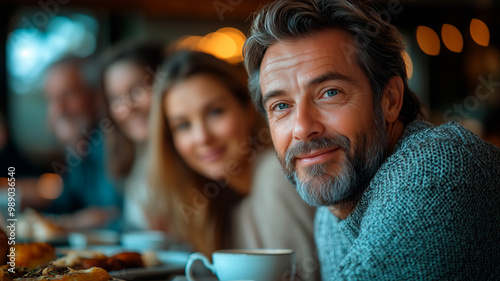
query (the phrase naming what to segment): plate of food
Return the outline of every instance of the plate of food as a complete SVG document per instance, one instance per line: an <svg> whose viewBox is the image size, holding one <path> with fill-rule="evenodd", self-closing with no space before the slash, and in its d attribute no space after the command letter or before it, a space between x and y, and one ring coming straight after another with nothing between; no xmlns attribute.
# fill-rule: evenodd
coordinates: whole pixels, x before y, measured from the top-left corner
<svg viewBox="0 0 500 281"><path fill-rule="evenodd" d="M104 255L103 251L91 250L77 250L57 251L51 244L37 242L36 243L16 244L15 249L15 263L4 263L0 268L0 280L11 281L43 281L47 280L70 281L86 281L133 280L138 281L147 278L164 278L183 272L189 253L185 252L174 252L164 251L159 253L153 252L125 252L116 248Z"/></svg>
<svg viewBox="0 0 500 281"><path fill-rule="evenodd" d="M112 277L106 270L96 267L84 270L76 270L69 268L58 268L50 265L42 268L33 269L17 267L11 267L8 265L4 265L0 267L0 280L5 281L47 281L51 280L58 281L123 281L123 280Z"/></svg>
<svg viewBox="0 0 500 281"><path fill-rule="evenodd" d="M86 267L75 264L74 269L63 264L56 264L56 250L51 244L37 242L35 243L17 244L11 247L8 247L9 251L13 248L13 252L9 252L9 259L1 261L0 270L0 280L5 281L44 281L48 280L69 281L108 281L113 280L118 281L121 279L113 278L105 269L91 265ZM3 239L0 239L2 249L5 245Z"/></svg>
<svg viewBox="0 0 500 281"><path fill-rule="evenodd" d="M160 278L164 279L169 276L175 274L184 273L185 266L189 258L190 252L178 251L154 251L150 250L141 252L132 252L116 246L96 246L89 247L85 250L76 250L60 248L57 253L63 256L52 263L57 264L55 265L79 268L88 268L92 266L97 266L106 269L112 277L125 280L138 280L156 278Z"/></svg>

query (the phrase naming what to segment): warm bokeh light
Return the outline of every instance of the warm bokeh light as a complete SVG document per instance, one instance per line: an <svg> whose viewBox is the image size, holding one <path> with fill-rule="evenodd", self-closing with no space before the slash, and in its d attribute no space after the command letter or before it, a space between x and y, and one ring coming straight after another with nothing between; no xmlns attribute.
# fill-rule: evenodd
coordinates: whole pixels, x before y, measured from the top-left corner
<svg viewBox="0 0 500 281"><path fill-rule="evenodd" d="M455 26L448 24L443 24L441 31L441 36L444 44L450 51L454 52L459 53L462 51L464 43L462 34L460 32Z"/></svg>
<svg viewBox="0 0 500 281"><path fill-rule="evenodd" d="M238 63L243 61L242 49L246 38L244 34L237 29L229 27L224 27L212 33L210 33L202 37L200 36L185 36L178 40L176 44L178 48L187 48L193 50L205 52L213 55L221 59L223 59L231 63Z"/></svg>
<svg viewBox="0 0 500 281"><path fill-rule="evenodd" d="M55 199L59 197L62 192L63 186L62 178L59 175L51 173L45 173L40 176L37 182L37 191L39 195L43 198L48 199Z"/></svg>
<svg viewBox="0 0 500 281"><path fill-rule="evenodd" d="M202 50L212 54L217 57L224 59L228 59L232 57L237 51L237 47L235 43L230 36L224 33L219 32L215 32L207 35L201 40L199 46Z"/></svg>
<svg viewBox="0 0 500 281"><path fill-rule="evenodd" d="M405 62L407 74L408 79L411 79L413 75L413 63L411 58L409 54L405 51L403 51L403 57Z"/></svg>
<svg viewBox="0 0 500 281"><path fill-rule="evenodd" d="M246 37L240 30L233 28L229 27L225 27L220 29L216 32L220 32L228 35L234 40L237 45L243 47L243 45L246 39Z"/></svg>
<svg viewBox="0 0 500 281"><path fill-rule="evenodd" d="M478 19L472 19L470 25L470 31L472 39L478 44L484 46L488 46L489 44L490 37L490 33L488 28L486 24L482 21Z"/></svg>
<svg viewBox="0 0 500 281"><path fill-rule="evenodd" d="M177 47L180 48L190 49L194 50L198 50L199 48L199 44L203 37L201 36L184 36L177 41Z"/></svg>
<svg viewBox="0 0 500 281"><path fill-rule="evenodd" d="M243 56L242 52L243 46L246 40L246 36L240 31L238 29L227 27L218 30L217 32L220 32L229 36L233 41L236 46L236 50L235 51L229 60L231 62L235 63L243 61Z"/></svg>
<svg viewBox="0 0 500 281"><path fill-rule="evenodd" d="M416 32L416 36L417 42L422 51L428 55L431 55L436 56L439 54L440 50L440 41L438 36L435 31L428 27L424 26L418 26Z"/></svg>

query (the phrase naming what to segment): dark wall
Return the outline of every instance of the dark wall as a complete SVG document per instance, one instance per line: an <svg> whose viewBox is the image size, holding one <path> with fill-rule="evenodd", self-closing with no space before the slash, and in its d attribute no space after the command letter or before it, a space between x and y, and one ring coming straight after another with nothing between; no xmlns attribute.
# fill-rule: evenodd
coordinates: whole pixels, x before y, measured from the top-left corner
<svg viewBox="0 0 500 281"><path fill-rule="evenodd" d="M0 11L0 32L3 36L0 36L0 93L0 110L3 114L8 115L7 108L8 97L7 92L7 80L6 57L6 43L8 31L8 25L11 15L12 7L8 6L4 6Z"/></svg>

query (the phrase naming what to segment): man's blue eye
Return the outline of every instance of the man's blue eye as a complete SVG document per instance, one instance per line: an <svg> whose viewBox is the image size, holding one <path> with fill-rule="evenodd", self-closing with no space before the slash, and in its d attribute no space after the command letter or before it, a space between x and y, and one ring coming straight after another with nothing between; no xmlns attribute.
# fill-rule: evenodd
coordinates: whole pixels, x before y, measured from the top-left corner
<svg viewBox="0 0 500 281"><path fill-rule="evenodd" d="M324 97L332 97L338 94L339 92L339 90L335 89L329 89L331 90L327 90L323 96Z"/></svg>
<svg viewBox="0 0 500 281"><path fill-rule="evenodd" d="M289 105L284 103L281 103L276 106L278 110L283 110L289 107Z"/></svg>

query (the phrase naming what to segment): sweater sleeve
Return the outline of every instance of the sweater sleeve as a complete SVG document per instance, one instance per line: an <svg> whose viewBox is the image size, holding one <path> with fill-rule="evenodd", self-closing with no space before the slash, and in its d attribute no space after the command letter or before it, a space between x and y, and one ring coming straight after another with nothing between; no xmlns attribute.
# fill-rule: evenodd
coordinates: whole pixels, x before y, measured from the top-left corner
<svg viewBox="0 0 500 281"><path fill-rule="evenodd" d="M487 280L496 268L500 268L500 203L500 161L500 155L497 149L473 137L468 138L460 137L468 134L460 132L455 135L434 136L415 141L403 147L384 164L369 188L369 204L365 201L359 202L364 213L361 220L353 224L346 223L346 229L359 227L359 232L349 252L342 261L337 272L330 280ZM352 215L357 216L357 209Z"/></svg>

